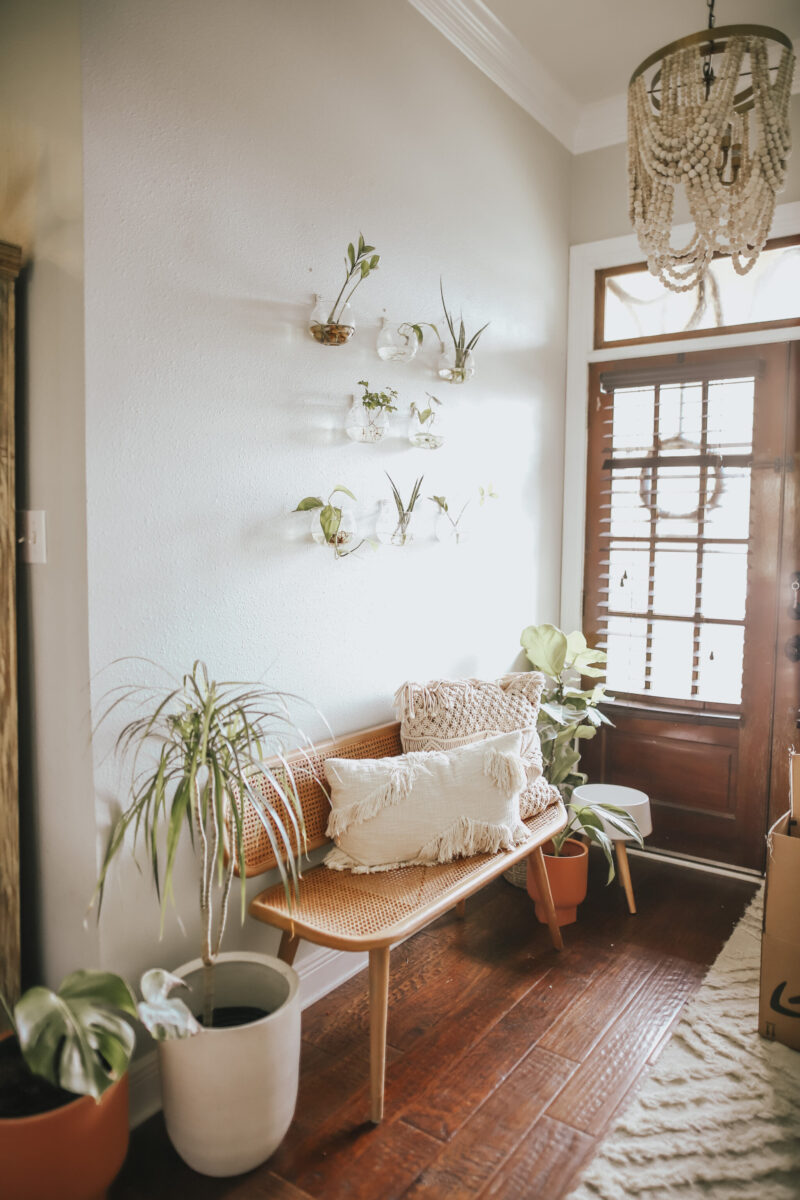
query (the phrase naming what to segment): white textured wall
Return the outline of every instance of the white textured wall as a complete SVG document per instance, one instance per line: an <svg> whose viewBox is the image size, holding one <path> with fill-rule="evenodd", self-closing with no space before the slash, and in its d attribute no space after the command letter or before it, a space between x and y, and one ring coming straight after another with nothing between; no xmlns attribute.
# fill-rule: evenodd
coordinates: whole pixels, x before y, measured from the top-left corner
<svg viewBox="0 0 800 1200"><path fill-rule="evenodd" d="M200 656L222 677L259 678L309 698L340 733L391 717L391 693L406 677L501 673L513 664L522 625L558 614L569 155L404 3L388 0L295 3L195 0L88 0L84 5L87 500L91 666L98 673L121 655L143 655L179 673ZM487 517L486 536L449 553L434 542L337 561L306 537L307 518L286 514L302 496L346 482L363 501L387 495L386 468L405 490L424 471L426 493L466 494L491 480L502 497ZM384 307L400 319L439 319L438 275L473 325L492 320L479 348L477 377L463 389L436 382L427 365L385 366L374 353L377 319ZM437 453L411 450L398 436L380 448L348 444L340 427L354 383L361 378L397 387L405 404L432 388L447 403L452 439ZM357 292L358 334L344 349L317 346L305 329L311 292L338 288L344 246L360 229L382 254L381 269ZM101 928L104 961L132 968L151 963L158 914L148 886L118 872ZM116 769L106 758L111 728L95 742L98 824L119 787ZM171 921L159 956L166 964L196 952ZM195 895L187 876L177 898L187 925L194 928ZM95 708L106 687L126 674L116 667L95 681Z"/></svg>

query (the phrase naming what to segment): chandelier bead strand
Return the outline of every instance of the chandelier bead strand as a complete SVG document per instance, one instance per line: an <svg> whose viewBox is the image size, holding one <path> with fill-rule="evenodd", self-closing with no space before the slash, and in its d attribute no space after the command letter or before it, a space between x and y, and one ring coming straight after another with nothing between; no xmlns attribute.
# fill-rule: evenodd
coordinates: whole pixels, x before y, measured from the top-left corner
<svg viewBox="0 0 800 1200"><path fill-rule="evenodd" d="M697 286L715 253L730 254L735 272L745 274L752 269L769 234L777 193L783 188L791 144L788 113L794 63L793 49L783 44L775 79L771 84L766 34L773 31L743 32L720 29L689 39L693 44L667 47L654 80L660 79L660 105L651 100L643 68L636 72L629 87L628 114L629 212L651 272L669 289L681 293ZM675 192L680 185L685 189L695 232L686 247L671 247ZM721 60L707 88L701 51L721 53ZM735 94L746 57L750 63L752 93ZM707 45L712 37L719 41L719 51ZM658 61L655 55L645 66Z"/></svg>

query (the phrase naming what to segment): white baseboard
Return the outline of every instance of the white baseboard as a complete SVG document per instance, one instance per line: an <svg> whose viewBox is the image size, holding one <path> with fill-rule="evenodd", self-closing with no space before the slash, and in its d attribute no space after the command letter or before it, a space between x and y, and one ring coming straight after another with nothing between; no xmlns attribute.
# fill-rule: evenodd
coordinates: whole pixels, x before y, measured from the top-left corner
<svg viewBox="0 0 800 1200"><path fill-rule="evenodd" d="M300 980L300 996L301 1008L305 1009L365 968L368 962L368 954L343 952L321 947L312 947L294 965ZM132 1130L161 1109L160 1077L157 1051L153 1050L133 1062L129 1071L130 1093L130 1126Z"/></svg>

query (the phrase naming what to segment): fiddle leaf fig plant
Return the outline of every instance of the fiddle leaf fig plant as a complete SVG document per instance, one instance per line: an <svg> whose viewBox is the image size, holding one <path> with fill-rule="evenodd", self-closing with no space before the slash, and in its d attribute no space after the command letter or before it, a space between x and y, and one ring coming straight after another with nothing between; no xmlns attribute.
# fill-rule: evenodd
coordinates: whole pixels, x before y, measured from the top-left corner
<svg viewBox="0 0 800 1200"><path fill-rule="evenodd" d="M342 507L333 504L333 497L340 493L356 501L356 497L348 488L338 484L328 495L327 501L315 496L309 496L300 501L294 511L299 512L319 510L319 522L324 541L333 547L337 557L343 557L359 548L361 543L346 550L353 536L350 530L346 530L342 527L343 515Z"/></svg>
<svg viewBox="0 0 800 1200"><path fill-rule="evenodd" d="M566 828L553 839L554 853L559 856L566 838L579 832L603 850L609 866L609 882L615 876L611 840L603 827L604 822L641 846L643 842L637 826L628 813L614 805L571 801L574 789L587 781L587 776L578 770L581 756L580 741L593 738L602 724L613 724L599 706L607 697L602 682L584 690L580 685L582 676L600 679L605 673L603 665L607 660L606 653L589 647L582 632L574 631L568 635L550 623L523 629L520 641L532 666L549 677L540 705L537 727L541 743L545 778L558 788L565 800L569 819Z"/></svg>
<svg viewBox="0 0 800 1200"><path fill-rule="evenodd" d="M119 975L99 970L79 970L67 975L56 992L40 985L28 989L12 1009L0 993L0 1003L15 1034L25 1063L30 1072L43 1078L53 1085L77 1095L90 1095L97 1101L127 1070L135 1044L135 1033L127 1018L137 1018L137 1006L131 989Z"/></svg>

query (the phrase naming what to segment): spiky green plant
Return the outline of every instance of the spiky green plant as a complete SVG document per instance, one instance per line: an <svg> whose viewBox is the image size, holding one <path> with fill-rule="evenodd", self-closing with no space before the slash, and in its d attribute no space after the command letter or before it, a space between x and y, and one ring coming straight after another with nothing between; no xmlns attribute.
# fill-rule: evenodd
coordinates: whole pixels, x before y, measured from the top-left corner
<svg viewBox="0 0 800 1200"><path fill-rule="evenodd" d="M455 369L462 372L465 368L468 356L476 346L482 334L491 322L486 322L468 341L466 334L463 317L459 317L459 325L457 331L454 319L447 307L443 292L443 285L440 278L440 292L443 309L448 329L453 343L455 354Z"/></svg>
<svg viewBox="0 0 800 1200"><path fill-rule="evenodd" d="M419 477L414 484L408 503L404 504L400 494L394 482L387 473L398 515L398 525L392 540L397 544L404 545L408 538L408 527L416 504L419 498L421 488L424 477Z"/></svg>
<svg viewBox="0 0 800 1200"><path fill-rule="evenodd" d="M115 741L120 757L131 760L132 780L130 802L113 826L95 893L100 907L109 869L132 832L134 853L140 839L147 849L153 880L161 904L162 930L168 901L173 899L173 877L177 854L184 832L198 853L194 832L198 835L200 865L199 892L204 972L203 1023L210 1025L213 1011L213 966L224 934L235 866L241 878L241 921L246 913L244 819L251 805L269 838L290 908L297 892L302 854L306 851L305 828L294 775L284 755L286 741L292 747L308 745L308 740L289 715L288 701L298 698L257 685L210 680L205 664L198 659L177 688L125 687L116 690L101 720L106 720L119 704L135 702L149 706L150 712L127 723ZM259 775L272 785L276 799L268 799L252 784ZM139 770L140 755L152 749L156 760ZM270 753L277 767L265 760Z"/></svg>

